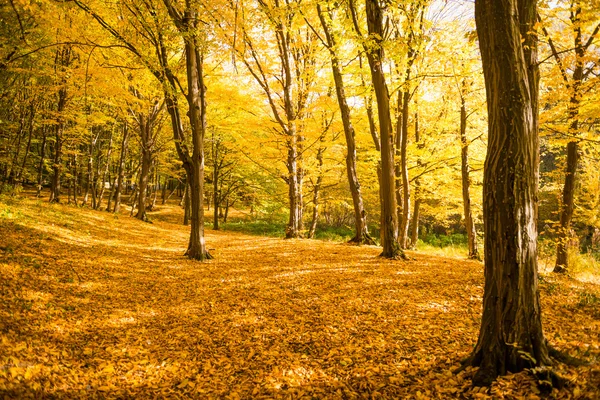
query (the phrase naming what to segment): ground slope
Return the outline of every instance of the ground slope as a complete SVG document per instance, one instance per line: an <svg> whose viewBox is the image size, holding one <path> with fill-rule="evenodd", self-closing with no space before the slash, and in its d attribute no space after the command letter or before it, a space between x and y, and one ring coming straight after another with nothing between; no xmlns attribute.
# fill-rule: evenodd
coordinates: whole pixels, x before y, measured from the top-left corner
<svg viewBox="0 0 600 400"><path fill-rule="evenodd" d="M526 373L508 376L495 383L490 391L469 388L470 369L456 376L450 372L475 344L481 309L482 265L476 262L409 253L413 261L389 261L378 258L379 248L309 240L283 240L207 230L207 242L215 259L202 264L182 258L187 240L187 228L170 222L176 207L162 207L149 224L124 216L25 199L0 198L0 398L167 398L487 398L538 398L537 385ZM550 341L560 349L593 362L591 366L559 370L573 383L550 394L556 398L600 398L600 294L598 285L547 275L541 284L545 330Z"/></svg>

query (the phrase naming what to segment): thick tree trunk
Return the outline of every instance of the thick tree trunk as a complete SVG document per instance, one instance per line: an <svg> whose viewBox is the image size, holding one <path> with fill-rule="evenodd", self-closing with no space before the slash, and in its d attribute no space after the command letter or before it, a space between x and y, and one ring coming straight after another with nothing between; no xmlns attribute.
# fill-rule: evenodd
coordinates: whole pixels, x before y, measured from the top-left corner
<svg viewBox="0 0 600 400"><path fill-rule="evenodd" d="M381 141L381 183L380 187L382 200L381 208L382 218L381 234L383 250L381 256L389 258L405 257L403 251L398 244L397 237L397 222L393 144L392 126L389 105L389 96L382 65L383 57L383 50L381 46L381 41L383 37L383 12L377 0L366 0L367 19L369 34L375 38L376 42L371 50L367 53L373 85L377 101L379 121L379 129Z"/></svg>
<svg viewBox="0 0 600 400"><path fill-rule="evenodd" d="M342 73L336 51L337 41L321 6L317 4L317 9L319 16L325 35L330 55L332 71L336 88L336 93L342 119L347 149L346 160L346 168L349 185L353 201L355 224L355 236L350 241L359 244L376 244L369 234L366 217L357 170L357 160L355 134L354 126L351 121L350 110L347 101ZM316 212L318 217L318 209L316 203L313 212L313 224L311 224L312 236L309 232L309 237L313 237L316 226L316 219L314 213ZM331 21L331 12L328 12L328 17Z"/></svg>
<svg viewBox="0 0 600 400"><path fill-rule="evenodd" d="M468 255L469 259L479 259L480 257L478 252L476 231L471 209L470 186L470 169L468 157L468 147L469 145L466 133L467 123L467 116L464 93L461 96L460 125L461 157L461 168L462 188L463 206L468 245ZM463 82L463 88L465 83Z"/></svg>
<svg viewBox="0 0 600 400"><path fill-rule="evenodd" d="M486 85L489 127L488 150L485 165L484 179L485 279L482 322L478 341L470 361L479 368L473 379L473 385L488 385L499 375L550 363L546 341L543 335L538 287L537 262L537 193L539 160L537 114L538 76L536 39L533 28L536 18L536 0L478 0L475 4L475 15Z"/></svg>

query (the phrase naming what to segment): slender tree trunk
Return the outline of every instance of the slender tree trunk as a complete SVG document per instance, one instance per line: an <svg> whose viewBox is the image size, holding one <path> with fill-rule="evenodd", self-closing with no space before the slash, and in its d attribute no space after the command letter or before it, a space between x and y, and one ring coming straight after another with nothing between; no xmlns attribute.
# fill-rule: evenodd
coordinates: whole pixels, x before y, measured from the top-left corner
<svg viewBox="0 0 600 400"><path fill-rule="evenodd" d="M324 146L320 146L317 153L317 166L319 173L315 184L313 190L313 210L310 228L309 229L308 237L312 239L315 235L318 222L319 215L320 197L320 192L322 184L323 176L323 154L325 150ZM324 136L321 137L321 143L324 139Z"/></svg>
<svg viewBox="0 0 600 400"><path fill-rule="evenodd" d="M355 237L350 241L360 244L373 244L375 243L369 234L366 217L367 215L364 206L357 171L357 158L354 126L351 121L350 110L347 102L344 83L342 73L336 51L337 43L337 39L334 35L327 19L322 9L321 5L317 4L317 9L323 30L324 30L328 48L330 53L331 65L336 89L336 93L342 119L347 149L346 160L346 168L349 185L353 201L355 225ZM315 211L318 217L318 208L313 199L315 206L313 213L313 222L308 236L313 238L316 225ZM328 9L328 17L331 21L332 15ZM315 196L318 197L318 192L315 192Z"/></svg>
<svg viewBox="0 0 600 400"><path fill-rule="evenodd" d="M191 174L187 175L190 179L191 207L191 232L189 244L186 254L189 258L202 261L213 257L206 250L204 230L204 211L203 207L204 185L204 139L206 131L206 88L204 83L203 64L204 60L197 43L197 39L194 35L185 38L186 67L188 86L189 115L192 134L193 149ZM186 19L188 22L187 31L188 35L195 29L198 21L196 14L186 9Z"/></svg>
<svg viewBox="0 0 600 400"><path fill-rule="evenodd" d="M151 151L147 147L142 144L141 153L142 151L141 169L139 177L138 207L138 211L135 217L143 221L147 221L146 208L146 201L148 185L148 179L152 162L152 156Z"/></svg>
<svg viewBox="0 0 600 400"><path fill-rule="evenodd" d="M297 135L295 131L295 123L291 123L289 126L288 143L288 152L287 161L288 175L287 179L288 185L288 195L290 211L288 223L286 230L286 238L297 238L301 237L300 224L302 204L298 204L299 199L300 184L298 180L298 166L297 161L298 157L297 150Z"/></svg>
<svg viewBox="0 0 600 400"><path fill-rule="evenodd" d="M114 198L117 180L117 176L114 176L114 167L111 175L110 173L108 179L110 186L110 190L109 194L107 198L107 206L105 210L105 211L110 212L111 210L112 202Z"/></svg>
<svg viewBox="0 0 600 400"><path fill-rule="evenodd" d="M414 209L412 214L411 229L411 238L410 242L411 248L416 248L418 240L419 234L419 229L420 207L422 201L421 196L421 186L420 177L417 176L414 183ZM419 119L418 112L415 112L415 141L419 150L423 149L423 145L420 140L419 123ZM422 166L421 158L418 155L417 160L417 166L420 167Z"/></svg>
<svg viewBox="0 0 600 400"><path fill-rule="evenodd" d="M169 180L167 176L165 176L164 179L163 186L162 184L161 200L161 204L164 205L166 204L167 196L167 187Z"/></svg>
<svg viewBox="0 0 600 400"><path fill-rule="evenodd" d="M156 206L157 197L159 189L159 182L158 165L155 164L155 175L153 189L153 197L150 208L152 210L154 210Z"/></svg>
<svg viewBox="0 0 600 400"><path fill-rule="evenodd" d="M21 181L26 165L27 161L30 151L34 128L35 110L35 106L33 101L30 106L30 112L28 124L28 138L22 162L19 169L16 174L16 178L15 181Z"/></svg>
<svg viewBox="0 0 600 400"><path fill-rule="evenodd" d="M579 158L579 145L577 140L572 140L567 145L567 155L564 186L563 187L560 214L560 226L558 231L557 244L557 254L554 272L563 273L568 270L568 257L571 228L571 222L574 211L575 190L577 177L577 170ZM582 8L578 5L572 17L572 21L576 26L575 44L576 62L572 82L570 86L572 92L569 104L568 114L570 123L569 128L569 133L571 137L576 138L580 136L579 127L579 114L581 98L581 86L583 79L583 72L584 68L583 61L586 50L582 48L581 27L579 23L579 15Z"/></svg>
<svg viewBox="0 0 600 400"><path fill-rule="evenodd" d="M539 170L538 127L538 87L537 40L533 26L537 15L536 0L478 0L475 4L476 23L486 85L489 130L488 147L484 173L484 228L485 280L482 321L478 341L470 360L472 365L479 366L472 383L477 386L488 386L498 375L550 364L547 343L543 335L538 287L537 262L537 193Z"/></svg>
<svg viewBox="0 0 600 400"><path fill-rule="evenodd" d="M107 180L107 176L109 172L113 143L113 132L111 131L109 139L109 146L108 146L106 162L101 181L101 187L97 202L95 208L97 210L101 208L101 205L105 191L105 188ZM110 177L109 180L110 182Z"/></svg>
<svg viewBox="0 0 600 400"><path fill-rule="evenodd" d="M44 165L45 159L45 155L47 143L47 130L45 126L42 130L42 140L40 152L40 160L38 166L38 171L37 188L36 197L40 197L41 195L43 180Z"/></svg>
<svg viewBox="0 0 600 400"><path fill-rule="evenodd" d="M20 153L21 147L21 143L25 129L25 120L27 113L22 107L19 119L19 128L17 131L15 139L12 144L12 146L10 146L14 148L14 154L11 159L10 166L6 175L6 179L9 184L13 184L16 180L15 177L17 170L18 161Z"/></svg>
<svg viewBox="0 0 600 400"><path fill-rule="evenodd" d="M464 94L465 82L463 79L463 92L461 96L460 125L461 157L461 167L462 189L463 204L465 223L467 233L468 247L468 257L471 259L479 259L480 257L478 252L476 231L471 209L470 186L470 169L468 155L468 149L469 145L466 133L467 123L467 115Z"/></svg>
<svg viewBox="0 0 600 400"><path fill-rule="evenodd" d="M371 50L367 52L373 84L377 100L381 145L381 186L382 203L381 207L382 219L382 227L381 225L383 251L381 256L388 258L406 257L397 242L397 222L395 188L393 140L388 91L382 64L383 58L382 40L383 36L383 12L377 0L366 0L367 19L369 34L373 36L376 42Z"/></svg>
<svg viewBox="0 0 600 400"><path fill-rule="evenodd" d="M402 110L402 125L399 151L400 159L400 173L402 181L402 213L399 219L398 239L400 247L404 249L407 248L409 225L411 216L410 209L410 185L408 173L407 147L408 145L408 119L410 96L409 89L406 87L403 93ZM407 84L410 77L410 69L407 72Z"/></svg>
<svg viewBox="0 0 600 400"><path fill-rule="evenodd" d="M75 206L78 206L78 198L77 194L79 185L78 173L78 169L77 154L74 154L73 157L72 161L73 169L72 175L73 175L72 181L73 187L73 199Z"/></svg>
<svg viewBox="0 0 600 400"><path fill-rule="evenodd" d="M129 136L130 135L128 127L126 123L124 123L123 128L123 136L121 144L121 148L119 161L117 182L116 185L114 199L114 213L118 213L120 209L122 190L124 184L125 166L125 162L127 157Z"/></svg>
<svg viewBox="0 0 600 400"><path fill-rule="evenodd" d="M188 226L190 222L191 212L191 198L189 186L186 183L186 187L183 193L182 197L184 204L183 203L184 211L184 216L183 225Z"/></svg>
<svg viewBox="0 0 600 400"><path fill-rule="evenodd" d="M60 202L62 165L62 154L64 121L60 120L55 129L54 158L52 168L53 173L51 183L50 202ZM66 90L59 90L59 105L58 109L60 113L64 110L64 106L66 102Z"/></svg>
<svg viewBox="0 0 600 400"><path fill-rule="evenodd" d="M219 148L220 146L219 139L215 137L213 132L212 151L213 149L212 159L213 157L213 230L219 230L219 217L218 210L220 206L219 185L220 175Z"/></svg>

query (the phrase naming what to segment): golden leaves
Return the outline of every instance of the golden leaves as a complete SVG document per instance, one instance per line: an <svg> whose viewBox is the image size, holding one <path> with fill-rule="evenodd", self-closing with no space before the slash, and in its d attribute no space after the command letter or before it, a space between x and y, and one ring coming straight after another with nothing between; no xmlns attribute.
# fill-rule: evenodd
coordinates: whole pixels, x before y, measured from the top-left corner
<svg viewBox="0 0 600 400"><path fill-rule="evenodd" d="M456 375L450 371L469 353L477 337L481 309L482 267L475 262L412 253L416 261L400 262L378 259L379 249L315 241L290 241L207 230L207 240L215 250L216 259L201 264L182 258L188 232L179 225L156 221L151 225L127 218L116 220L109 214L54 205L51 213L45 213L45 206L26 201L18 207L22 217L0 223L13 253L0 252L0 308L0 391L14 398L38 395L63 398L217 398L221 399L274 398L524 398L536 396L537 381L526 373L504 376L490 388L471 388L472 368ZM545 326L549 340L558 348L593 359L600 356L599 322L593 318L592 307L578 305L581 290L597 291L597 286L570 282L560 276L541 282ZM573 380L575 386L554 392L555 398L569 398L576 394L593 399L600 374L598 366L574 368L565 368L560 372ZM42 268L23 260L34 256ZM71 278L75 267L83 282ZM43 231L54 239L40 240ZM165 207L161 213L174 211Z"/></svg>

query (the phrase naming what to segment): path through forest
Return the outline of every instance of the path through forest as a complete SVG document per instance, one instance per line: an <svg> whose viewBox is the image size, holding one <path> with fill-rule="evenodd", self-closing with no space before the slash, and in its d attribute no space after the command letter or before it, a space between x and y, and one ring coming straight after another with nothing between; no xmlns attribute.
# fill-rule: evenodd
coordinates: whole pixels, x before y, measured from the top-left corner
<svg viewBox="0 0 600 400"><path fill-rule="evenodd" d="M492 395L496 398L537 398L537 386L527 372L502 378L488 391L470 388L470 369L455 376L451 372L470 351L477 337L483 288L482 265L477 262L412 253L410 262L378 259L379 248L310 240L287 240L207 230L207 242L215 259L201 264L182 257L188 236L186 228L171 221L178 208L163 206L152 216L153 225L119 215L30 200L0 198L0 397L127 398L484 398ZM552 392L558 398L593 398L600 395L600 285L544 274L541 288L546 336L558 348L596 363L591 366L559 370L573 382L569 387Z"/></svg>

